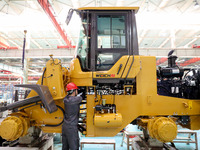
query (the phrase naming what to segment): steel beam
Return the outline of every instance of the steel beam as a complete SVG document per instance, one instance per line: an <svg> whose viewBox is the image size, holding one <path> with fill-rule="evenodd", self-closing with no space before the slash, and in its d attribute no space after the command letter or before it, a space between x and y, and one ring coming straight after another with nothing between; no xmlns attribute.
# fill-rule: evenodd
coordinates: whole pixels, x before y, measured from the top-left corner
<svg viewBox="0 0 200 150"><path fill-rule="evenodd" d="M62 48L54 49L26 49L26 57L29 58L49 58L49 54L53 54L55 58L68 58L72 59L74 55L74 50L76 49L71 48L70 50L63 47ZM151 56L156 56L160 58L163 57L167 57L168 54L171 49L172 48L141 48L140 46L139 53L140 55ZM200 57L200 50L197 48L177 48L175 49L175 53L180 59L180 57L189 58ZM23 49L13 50L6 50L8 51L2 50L0 48L0 59L5 58L21 58L22 50Z"/></svg>
<svg viewBox="0 0 200 150"><path fill-rule="evenodd" d="M9 75L9 76L5 74L6 75L0 75L0 79L8 80L11 79L18 79L21 77L17 76L11 75L13 76ZM29 75L28 80L39 80L40 78L41 77L36 77L30 76ZM16 80L16 82L17 82L17 81Z"/></svg>
<svg viewBox="0 0 200 150"><path fill-rule="evenodd" d="M180 66L185 67L183 66L188 66L189 65L197 62L200 61L200 58L192 58L180 64Z"/></svg>
<svg viewBox="0 0 200 150"><path fill-rule="evenodd" d="M164 57L162 58L161 58L156 61L156 65L159 65L167 61L168 59Z"/></svg>
<svg viewBox="0 0 200 150"><path fill-rule="evenodd" d="M7 45L0 41L0 49L18 49L18 47L11 47Z"/></svg>
<svg viewBox="0 0 200 150"><path fill-rule="evenodd" d="M75 48L75 46L71 45L71 42L68 38L65 32L61 27L55 17L53 12L54 12L52 7L48 0L38 0L38 2L46 13L50 18L54 25L57 30L63 39L66 43L69 49L70 48Z"/></svg>
<svg viewBox="0 0 200 150"><path fill-rule="evenodd" d="M21 68L17 67L10 66L2 63L0 63L0 69L9 71L15 73L16 73L20 75L22 75L22 71Z"/></svg>
<svg viewBox="0 0 200 150"><path fill-rule="evenodd" d="M39 49L26 49L26 58L50 58L49 55L49 54L53 54L54 56L55 57L60 58L62 57L73 58L74 51L75 50L71 48L69 51L69 49L65 49L63 48L61 49L41 49L43 50ZM15 57L21 58L22 53L22 49L16 50L6 50L8 51L2 50L0 48L0 58L17 58Z"/></svg>

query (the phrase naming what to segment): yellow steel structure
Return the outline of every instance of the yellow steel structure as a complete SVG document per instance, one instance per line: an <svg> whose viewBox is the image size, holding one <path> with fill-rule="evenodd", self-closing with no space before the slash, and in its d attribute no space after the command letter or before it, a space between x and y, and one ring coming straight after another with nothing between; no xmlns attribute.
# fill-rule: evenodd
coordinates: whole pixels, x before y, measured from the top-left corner
<svg viewBox="0 0 200 150"><path fill-rule="evenodd" d="M60 60L51 58L46 64L44 73L37 83L48 87L51 94L57 106L64 108L63 100L66 95L65 87L67 83L74 82L77 86L86 88L88 94L86 96L86 117L85 124L86 130L84 134L89 137L106 136L114 136L124 128L131 122L141 116L146 116L146 121L143 126L148 129L151 136L163 142L170 142L176 137L177 131L177 125L174 120L169 117L172 116L190 116L191 121L188 127L189 129L196 130L200 129L200 100L194 100L170 97L166 96L161 96L157 94L156 58L152 56L124 55L108 70L104 71L82 71L79 59L75 57L71 62L69 70L63 67L62 66ZM26 135L28 126L35 126L41 128L43 132L52 133L61 133L62 124L55 126L44 126L47 125L53 125L61 123L64 118L63 113L60 109L50 114L48 111L44 111L39 102L38 104L30 107L24 106L19 109L20 115L13 113L11 117L6 118L0 125L0 136L7 140L15 140L20 137ZM95 86L92 80L101 78L101 76L107 79L119 78L124 79L135 79L136 85L124 85L124 94L118 95L109 94L105 95L101 95L97 92L89 93L89 88L96 88L96 84ZM116 104L116 112L99 112L95 111L94 107L99 104L102 99L104 99L106 104ZM126 10L138 10L138 8L132 8L128 7L128 8L82 8L80 10ZM136 89L136 94L126 94L125 90L128 88ZM38 94L32 90L28 97L38 96ZM120 72L118 66L122 66Z"/></svg>

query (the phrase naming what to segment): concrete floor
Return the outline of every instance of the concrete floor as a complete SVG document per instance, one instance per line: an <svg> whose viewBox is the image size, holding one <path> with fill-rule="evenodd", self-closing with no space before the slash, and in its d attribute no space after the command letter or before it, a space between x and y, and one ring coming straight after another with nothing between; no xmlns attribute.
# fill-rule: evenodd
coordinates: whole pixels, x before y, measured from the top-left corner
<svg viewBox="0 0 200 150"><path fill-rule="evenodd" d="M121 146L122 138L122 134L119 134L114 137L95 137L95 139L114 139L116 142L116 150L127 150L127 146L124 142L122 148ZM86 146L85 144L83 150L113 150L113 145L108 145L98 144L100 145L94 144L87 144ZM177 149L180 150L195 150L195 144L190 144L188 145L184 143L175 143ZM137 126L129 125L126 130L129 131L138 131ZM56 143L58 144L54 144L54 150L61 150L62 148L62 143ZM80 140L86 138L90 139L94 139L94 137L81 137L80 135ZM198 142L199 144L198 149L200 149L200 139L198 138ZM200 136L200 131L196 131L198 132L198 136L199 138ZM181 134L181 135L186 137L188 135ZM192 138L194 138L193 136ZM130 149L131 150L131 146Z"/></svg>

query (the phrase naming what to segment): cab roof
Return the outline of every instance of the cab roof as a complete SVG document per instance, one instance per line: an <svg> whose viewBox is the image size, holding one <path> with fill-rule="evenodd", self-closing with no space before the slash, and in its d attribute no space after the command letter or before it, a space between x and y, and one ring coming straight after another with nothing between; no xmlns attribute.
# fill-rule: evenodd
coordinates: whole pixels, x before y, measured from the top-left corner
<svg viewBox="0 0 200 150"><path fill-rule="evenodd" d="M107 11L111 10L109 11L118 10L135 10L136 13L139 9L139 7L82 7L77 10L109 10Z"/></svg>

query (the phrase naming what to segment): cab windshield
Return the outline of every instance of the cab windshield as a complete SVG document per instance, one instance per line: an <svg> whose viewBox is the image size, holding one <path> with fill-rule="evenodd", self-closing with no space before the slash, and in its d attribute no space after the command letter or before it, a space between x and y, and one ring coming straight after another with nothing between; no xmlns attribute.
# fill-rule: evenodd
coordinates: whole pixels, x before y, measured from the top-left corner
<svg viewBox="0 0 200 150"><path fill-rule="evenodd" d="M84 14L82 17L82 23L80 32L79 37L77 49L77 58L79 59L81 66L82 70L85 71L89 70L89 62L88 58L89 52L89 29L88 31L90 23L89 22L89 16L86 15L88 14Z"/></svg>
<svg viewBox="0 0 200 150"><path fill-rule="evenodd" d="M79 59L83 70L86 69L86 64L87 50L87 36L85 34L83 29L81 29L78 43L77 56Z"/></svg>

